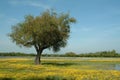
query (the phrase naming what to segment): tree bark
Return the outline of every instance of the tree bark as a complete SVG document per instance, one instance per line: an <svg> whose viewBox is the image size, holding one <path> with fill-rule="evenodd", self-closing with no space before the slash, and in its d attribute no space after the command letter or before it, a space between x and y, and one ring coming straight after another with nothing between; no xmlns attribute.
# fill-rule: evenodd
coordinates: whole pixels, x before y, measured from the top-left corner
<svg viewBox="0 0 120 80"><path fill-rule="evenodd" d="M35 48L37 52L37 54L35 60L35 64L37 65L41 64L41 56L43 49L38 46L38 48L35 44Z"/></svg>
<svg viewBox="0 0 120 80"><path fill-rule="evenodd" d="M41 64L41 58L40 54L42 53L37 53L35 60L35 64L37 65Z"/></svg>

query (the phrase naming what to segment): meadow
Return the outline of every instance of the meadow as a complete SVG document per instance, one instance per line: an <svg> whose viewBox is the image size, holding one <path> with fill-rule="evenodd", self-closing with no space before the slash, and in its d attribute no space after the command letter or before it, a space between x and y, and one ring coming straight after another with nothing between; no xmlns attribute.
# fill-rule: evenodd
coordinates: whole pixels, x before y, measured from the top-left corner
<svg viewBox="0 0 120 80"><path fill-rule="evenodd" d="M42 64L40 65L34 65L34 58L32 57L3 57L1 58L0 59L0 80L120 80L120 59L118 58L93 58L75 57L43 57L42 60Z"/></svg>

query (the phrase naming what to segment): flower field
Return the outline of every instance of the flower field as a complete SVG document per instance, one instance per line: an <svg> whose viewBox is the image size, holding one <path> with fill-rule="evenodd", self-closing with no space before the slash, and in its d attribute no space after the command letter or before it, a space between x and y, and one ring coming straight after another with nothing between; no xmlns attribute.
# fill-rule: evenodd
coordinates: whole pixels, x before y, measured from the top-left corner
<svg viewBox="0 0 120 80"><path fill-rule="evenodd" d="M120 71L116 69L116 64L119 65L120 63L120 59L118 58L99 59L95 58L87 59L78 59L70 58L72 59L62 58L58 58L60 59L54 58L42 58L42 65L34 65L34 63L33 58L0 58L0 80L120 80Z"/></svg>

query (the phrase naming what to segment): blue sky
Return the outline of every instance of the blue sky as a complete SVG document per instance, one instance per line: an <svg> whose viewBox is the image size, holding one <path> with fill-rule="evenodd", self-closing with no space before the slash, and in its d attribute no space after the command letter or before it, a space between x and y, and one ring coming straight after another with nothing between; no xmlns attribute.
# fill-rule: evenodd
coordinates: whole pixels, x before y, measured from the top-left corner
<svg viewBox="0 0 120 80"><path fill-rule="evenodd" d="M24 20L24 16L30 14L34 15L35 16L39 15L39 14L47 9L54 9L59 13L63 12L65 13L69 12L72 17L76 18L77 22L76 24L72 24L71 26L71 30L70 37L68 41L68 46L67 44L66 48L62 48L58 53L73 52L80 53L93 52L102 51L106 50L106 51L115 49L116 51L120 53L120 0L0 0L0 52L20 52L31 53L35 53L35 49L33 47L31 48L25 48L23 47L21 48L11 41L7 34L11 32L11 26L16 24ZM44 53L52 53L52 51L45 50Z"/></svg>

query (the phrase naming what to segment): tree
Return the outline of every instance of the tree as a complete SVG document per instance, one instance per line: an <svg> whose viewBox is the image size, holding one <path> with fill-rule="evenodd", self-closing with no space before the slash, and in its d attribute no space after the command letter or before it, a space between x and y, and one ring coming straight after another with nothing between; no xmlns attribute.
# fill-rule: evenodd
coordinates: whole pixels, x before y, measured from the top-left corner
<svg viewBox="0 0 120 80"><path fill-rule="evenodd" d="M69 38L70 28L70 24L76 22L75 18L69 16L69 14L65 14L63 13L59 14L51 10L52 11L48 10L47 10L40 15L35 17L31 15L26 16L24 21L17 24L13 26L12 27L12 31L9 35L13 42L14 42L18 45L21 46L30 47L34 46L34 49L35 47L37 53L36 56L35 60L35 64L40 64L41 62L40 57L41 59L41 55L44 49L51 49L56 52L57 51L59 51L61 47L65 47L67 43L67 39Z"/></svg>
<svg viewBox="0 0 120 80"><path fill-rule="evenodd" d="M76 57L78 55L76 53L72 52L68 52L64 54L66 55L64 56L71 57Z"/></svg>

